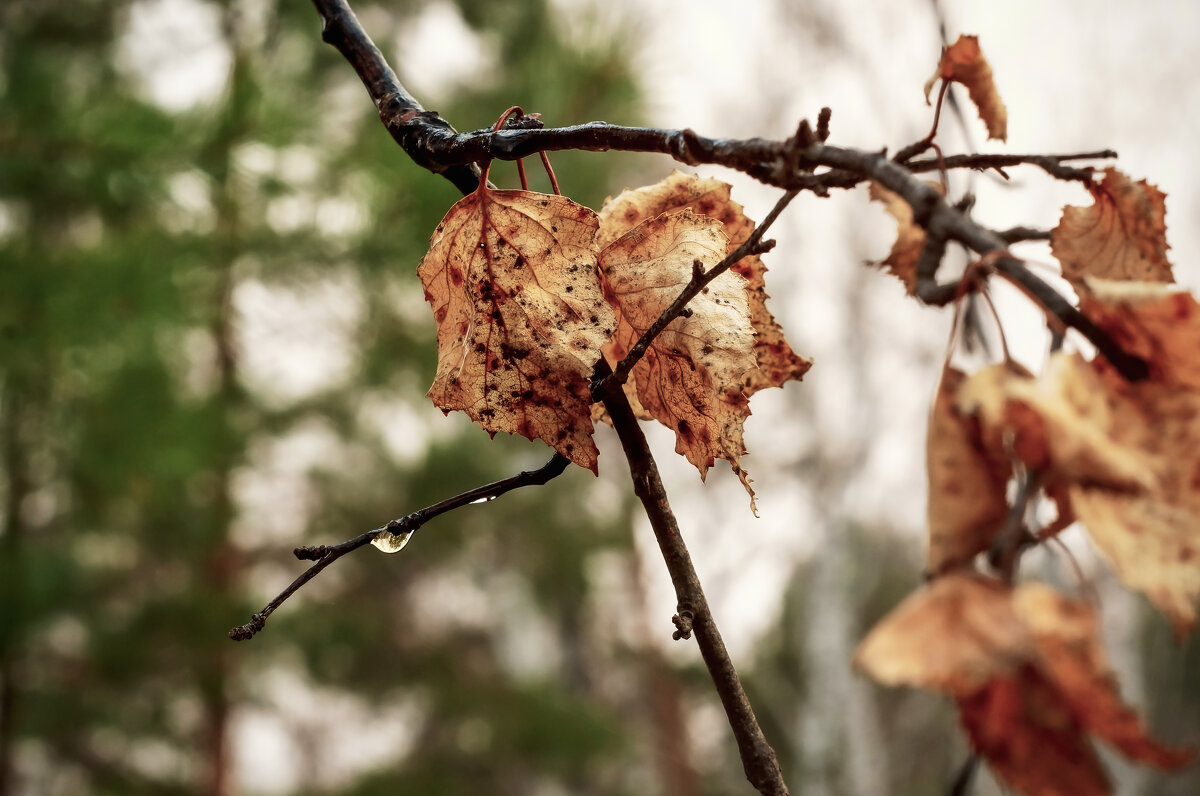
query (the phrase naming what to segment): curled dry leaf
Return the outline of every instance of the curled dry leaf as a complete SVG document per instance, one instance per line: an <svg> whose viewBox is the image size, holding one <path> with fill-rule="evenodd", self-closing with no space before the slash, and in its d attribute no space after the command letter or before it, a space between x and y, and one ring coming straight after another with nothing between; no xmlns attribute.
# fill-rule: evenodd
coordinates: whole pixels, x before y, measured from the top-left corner
<svg viewBox="0 0 1200 796"><path fill-rule="evenodd" d="M741 428L750 411L742 386L745 373L755 367L754 334L746 299L745 280L739 275L728 271L711 282L690 304L691 315L674 319L655 340L633 370L630 378L644 412L676 432L676 449L704 475L718 457L729 461L754 501L748 477L738 460L745 453ZM684 211L655 216L606 246L599 258L607 296L617 311L617 331L603 353L614 365L674 300L692 277L694 267L710 268L724 257L728 244L718 220Z"/></svg>
<svg viewBox="0 0 1200 796"><path fill-rule="evenodd" d="M995 86L991 68L982 53L977 36L960 35L959 39L952 45L944 50L936 72L925 85L925 95L928 102L932 87L938 79L959 82L967 88L969 94L988 130L988 139L1007 140L1007 113L1006 108Z"/></svg>
<svg viewBox="0 0 1200 796"><path fill-rule="evenodd" d="M1081 724L1055 689L1035 667L1027 664L1014 672L995 679L976 692L957 698L961 722L974 750L986 760L998 779L1018 792L1030 796L1105 796L1112 792L1103 767Z"/></svg>
<svg viewBox="0 0 1200 796"><path fill-rule="evenodd" d="M1150 739L1138 715L1121 701L1116 680L1104 654L1093 609L1085 604L1065 597L1038 583L1013 588L974 574L960 573L944 576L909 597L870 632L855 655L855 664L882 683L909 685L947 693L957 699L963 724L973 745L1003 781L1027 795L1104 794L1112 792L1087 734L1098 736L1134 759L1164 768L1184 766L1193 753L1164 746Z"/></svg>
<svg viewBox="0 0 1200 796"><path fill-rule="evenodd" d="M491 434L502 431L542 440L570 460L595 472L598 464L590 411L589 377L616 324L614 313L604 298L597 271L594 241L599 226L595 213L560 196L521 191L498 191L482 186L453 206L432 236L430 249L417 269L438 326L438 369L428 395L442 411L462 410Z"/></svg>
<svg viewBox="0 0 1200 796"><path fill-rule="evenodd" d="M926 240L926 231L915 222L911 206L897 194L873 181L869 188L870 200L881 202L886 210L897 222L897 237L888 256L882 264L903 282L910 296L915 295L917 278L916 265ZM925 183L944 196L945 190L941 184L936 182Z"/></svg>
<svg viewBox="0 0 1200 796"><path fill-rule="evenodd" d="M961 414L955 407L958 391L967 378L961 371L946 367L934 401L928 428L927 449L929 546L926 570L928 574L937 574L972 560L976 554L988 548L998 531L1002 528L1008 513L1006 486L1012 470L1006 456L987 451L983 446L978 418Z"/></svg>
<svg viewBox="0 0 1200 796"><path fill-rule="evenodd" d="M1166 254L1165 194L1144 180L1135 182L1116 168L1105 169L1103 181L1089 185L1094 203L1089 207L1065 206L1059 223L1052 232L1051 250L1061 264L1064 277L1077 284L1086 276L1117 280L1136 280L1144 282L1173 282L1174 278Z"/></svg>
<svg viewBox="0 0 1200 796"><path fill-rule="evenodd" d="M605 203L600 212L599 246L604 247L639 224L661 214L689 209L698 215L714 218L722 223L722 230L728 239L726 254L731 253L749 237L756 224L744 214L742 205L730 199L731 186L718 180L689 175L676 171L657 184L625 192ZM756 335L754 345L756 366L745 374L743 392L749 396L766 387L777 387L790 380L800 380L811 366L811 361L795 353L784 337L782 329L766 306L765 275L767 269L758 254L740 259L731 269L744 276L752 326Z"/></svg>

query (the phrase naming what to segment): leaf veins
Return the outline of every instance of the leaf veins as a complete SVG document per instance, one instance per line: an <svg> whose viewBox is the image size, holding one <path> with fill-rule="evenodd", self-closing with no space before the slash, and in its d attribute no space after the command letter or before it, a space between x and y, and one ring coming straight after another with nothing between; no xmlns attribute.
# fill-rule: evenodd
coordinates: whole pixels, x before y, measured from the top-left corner
<svg viewBox="0 0 1200 796"><path fill-rule="evenodd" d="M755 229L755 223L745 215L740 204L731 200L731 188L727 183L676 171L655 185L627 191L605 202L600 212L599 246L606 246L639 224L663 213L689 209L698 215L714 218L721 222L722 230L728 239L726 255L745 242ZM754 345L756 367L747 372L742 389L747 397L766 387L779 387L789 380L800 380L812 365L812 361L797 354L786 340L782 329L766 306L765 274L767 270L758 254L740 259L731 269L745 277L751 322L756 335Z"/></svg>
<svg viewBox="0 0 1200 796"><path fill-rule="evenodd" d="M588 379L615 326L614 312L604 299L597 271L594 240L599 227L596 213L563 197L523 191L498 191L482 186L453 206L433 235L430 249L417 268L438 327L438 369L428 395L442 411L462 410L491 434L502 431L544 441L573 462L596 472L598 452L593 440Z"/></svg>
<svg viewBox="0 0 1200 796"><path fill-rule="evenodd" d="M1094 204L1089 207L1065 206L1058 226L1052 231L1051 250L1061 264L1064 277L1076 284L1085 276L1148 282L1174 282L1172 268L1166 256L1165 194L1144 180L1135 182L1126 175L1110 166L1101 182L1089 185Z"/></svg>
<svg viewBox="0 0 1200 796"><path fill-rule="evenodd" d="M755 367L754 338L743 277L731 271L719 275L690 303L691 315L674 319L655 340L631 373L631 381L642 411L676 432L676 449L704 475L718 457L729 461L754 501L747 475L738 462L745 451L741 429L750 412L743 386L746 373ZM599 256L607 294L618 312L617 332L603 352L612 365L619 361L691 280L694 268L710 268L723 258L728 246L719 221L686 210L657 216L641 224L606 247Z"/></svg>

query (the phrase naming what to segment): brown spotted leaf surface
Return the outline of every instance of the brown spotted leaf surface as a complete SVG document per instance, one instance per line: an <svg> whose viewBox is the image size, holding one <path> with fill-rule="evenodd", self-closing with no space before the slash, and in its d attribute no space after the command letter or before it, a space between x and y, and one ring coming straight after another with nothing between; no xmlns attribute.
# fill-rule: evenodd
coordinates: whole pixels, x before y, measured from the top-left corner
<svg viewBox="0 0 1200 796"><path fill-rule="evenodd" d="M962 84L967 90L988 130L988 138L1004 141L1007 135L1007 111L994 83L992 70L982 53L977 36L961 35L955 43L944 50L936 72L926 85L925 92L927 101L933 85L938 78Z"/></svg>
<svg viewBox="0 0 1200 796"><path fill-rule="evenodd" d="M490 190L485 187L455 203L435 232L418 270L438 327L438 371L428 395L442 411L463 411L490 433L502 431L542 440L570 460L595 472L597 468L588 383L593 367L616 325L614 312L604 298L598 274L594 245L599 223L594 212L563 197L523 191Z"/></svg>
<svg viewBox="0 0 1200 796"><path fill-rule="evenodd" d="M744 278L731 271L718 276L689 305L691 316L675 318L655 340L633 370L630 379L643 412L676 431L676 450L696 466L703 477L716 458L727 459L754 500L748 477L738 461L744 453L742 426L750 412L743 386L746 373L755 367L754 342ZM619 361L691 280L695 261L707 270L721 260L727 250L727 241L719 221L687 210L655 216L610 243L599 255L607 295L617 311L617 330L603 353L612 365Z"/></svg>
<svg viewBox="0 0 1200 796"><path fill-rule="evenodd" d="M1166 253L1165 194L1144 180L1136 181L1114 168L1105 169L1103 180L1088 186L1094 202L1089 207L1066 206L1059 223L1052 232L1051 250L1061 264L1063 275L1075 284L1087 276L1115 280L1129 280L1145 282L1174 282L1174 277Z"/></svg>
<svg viewBox="0 0 1200 796"><path fill-rule="evenodd" d="M624 192L606 202L600 212L599 246L604 247L639 224L661 214L689 209L698 215L714 218L722 223L722 230L728 239L726 254L731 253L747 239L755 229L755 223L746 216L741 205L730 198L731 186L719 180L676 172L656 184ZM813 363L796 353L784 337L783 330L766 306L765 274L767 270L759 255L742 258L731 269L744 276L752 326L756 334L754 349L756 364L745 376L744 393L749 396L764 388L781 386L789 380L800 380Z"/></svg>
<svg viewBox="0 0 1200 796"><path fill-rule="evenodd" d="M909 295L915 295L917 278L916 265L926 240L925 230L915 222L911 206L897 194L873 181L869 189L869 196L871 200L880 202L888 214L897 221L897 237L887 258L881 264L903 282ZM928 185L944 195L944 187L939 183L929 182Z"/></svg>
<svg viewBox="0 0 1200 796"><path fill-rule="evenodd" d="M1121 700L1117 683L1104 653L1093 608L1036 583L1013 587L967 572L948 574L917 591L872 629L855 654L856 665L881 683L920 687L948 694L958 702L961 720L974 749L983 756L1001 781L1022 793L1040 796L1112 793L1110 784L1088 736L1096 736L1135 760L1164 768L1175 768L1192 760L1193 752L1163 746L1150 738L1139 716Z"/></svg>
<svg viewBox="0 0 1200 796"><path fill-rule="evenodd" d="M1140 357L1149 367L1151 381L1160 384L1186 387L1200 391L1200 306L1193 295L1177 286L1154 283L1113 281L1087 277L1080 289L1081 308L1086 315L1108 333L1127 353Z"/></svg>
<svg viewBox="0 0 1200 796"><path fill-rule="evenodd" d="M933 574L970 562L976 554L987 549L1004 523L1009 511L1005 488L1012 469L1005 457L992 454L983 446L978 419L959 412L955 405L958 392L967 377L959 370L946 368L933 403L927 438L927 470L929 485L928 511L929 545L926 572Z"/></svg>

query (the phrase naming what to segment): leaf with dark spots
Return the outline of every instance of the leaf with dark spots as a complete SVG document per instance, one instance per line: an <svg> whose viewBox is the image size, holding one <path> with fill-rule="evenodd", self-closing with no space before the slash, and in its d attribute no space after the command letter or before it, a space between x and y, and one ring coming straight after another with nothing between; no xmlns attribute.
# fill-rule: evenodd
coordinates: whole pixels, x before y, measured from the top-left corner
<svg viewBox="0 0 1200 796"><path fill-rule="evenodd" d="M600 213L599 246L606 246L641 223L664 213L689 209L698 214L718 220L728 240L725 255L735 250L753 233L756 224L744 214L742 206L730 198L731 186L718 180L675 172L655 185L627 191L606 202ZM745 291L755 335L754 350L756 366L745 380L745 395L749 396L762 389L781 386L789 380L800 380L812 365L811 361L797 354L786 341L782 329L766 306L765 274L767 270L759 255L740 259L731 269L745 278Z"/></svg>
<svg viewBox="0 0 1200 796"><path fill-rule="evenodd" d="M674 319L655 340L633 370L626 390L635 409L676 431L676 449L704 475L717 458L727 459L751 496L753 509L753 491L738 459L745 453L741 429L750 412L742 384L747 373L755 368L754 337L743 277L728 271L712 281L709 295L692 300L692 315ZM610 364L618 362L617 351L628 351L669 305L691 279L694 259L711 268L725 256L727 242L718 220L683 211L656 216L610 244L599 254L606 294L617 309L618 325L613 340L603 351ZM701 351L707 347L712 355L706 360Z"/></svg>
<svg viewBox="0 0 1200 796"><path fill-rule="evenodd" d="M502 431L542 440L576 463L596 472L597 450L593 441L588 381L603 345L610 339L616 324L614 312L604 299L596 269L595 242L599 221L594 213L562 197L522 191L496 191L482 187L453 206L438 229L418 270L438 326L438 371L428 395L442 411L463 410L490 433ZM527 401L525 394L553 395L558 404Z"/></svg>

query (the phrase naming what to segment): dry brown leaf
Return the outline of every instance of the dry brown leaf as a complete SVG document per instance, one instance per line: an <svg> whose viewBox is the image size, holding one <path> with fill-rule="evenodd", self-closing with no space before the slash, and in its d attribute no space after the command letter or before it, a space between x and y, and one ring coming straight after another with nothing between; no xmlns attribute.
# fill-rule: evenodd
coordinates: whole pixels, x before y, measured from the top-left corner
<svg viewBox="0 0 1200 796"><path fill-rule="evenodd" d="M1072 486L1070 493L1073 508L1094 541L1112 563L1118 575L1126 585L1145 594L1171 621L1177 636L1181 638L1191 631L1197 621L1196 602L1200 594L1200 539L1196 536L1200 523L1200 513L1194 508L1164 503L1155 496L1125 495L1100 489Z"/></svg>
<svg viewBox="0 0 1200 796"><path fill-rule="evenodd" d="M1032 640L1012 609L1010 589L997 581L966 573L951 573L937 579L913 593L875 626L861 643L854 657L854 664L882 684L919 687L954 694L971 694L998 677L1010 676L1033 655Z"/></svg>
<svg viewBox="0 0 1200 796"><path fill-rule="evenodd" d="M903 282L909 296L914 295L916 290L916 264L926 240L926 231L915 222L911 206L897 194L875 182L871 182L869 189L870 200L881 202L886 212L897 221L897 237L888 256L882 264ZM927 182L927 184L944 196L946 189L938 182Z"/></svg>
<svg viewBox="0 0 1200 796"><path fill-rule="evenodd" d="M1099 484L1122 490L1151 489L1157 482L1155 462L1136 446L1121 442L1116 430L1140 420L1135 404L1109 391L1093 367L1075 355L1057 354L1051 358L1042 376L1036 379L1016 373L1001 363L972 375L959 391L958 407L961 412L978 416L983 427L984 447L994 451L1010 448L1027 466L1042 473L1048 483L1057 482Z"/></svg>
<svg viewBox="0 0 1200 796"><path fill-rule="evenodd" d="M1116 681L1104 654L1093 610L1087 604L1066 598L1040 583L1015 588L966 572L947 575L911 595L872 630L856 652L855 664L881 683L910 685L947 693L958 701L961 719L974 748L986 759L1001 780L1026 794L1109 794L1105 773L1087 737L1093 733L1136 760L1161 767L1177 767L1190 761L1193 752L1162 746L1149 737L1138 715L1121 701Z"/></svg>
<svg viewBox="0 0 1200 796"><path fill-rule="evenodd" d="M1064 277L1076 284L1085 276L1117 280L1135 280L1145 282L1173 282L1174 278L1166 254L1165 194L1144 180L1135 182L1116 168L1106 168L1104 179L1089 186L1094 201L1091 207L1065 206L1058 226L1052 231L1051 250L1061 264Z"/></svg>
<svg viewBox="0 0 1200 796"><path fill-rule="evenodd" d="M691 316L676 318L663 330L631 372L631 380L643 411L676 432L676 450L697 468L703 478L717 457L728 460L754 501L748 477L738 460L745 453L741 427L750 412L742 387L746 372L755 367L754 340L743 277L728 271L715 279L690 304ZM608 245L599 256L607 296L617 311L617 331L603 353L612 365L619 361L678 295L692 277L694 261L709 269L723 258L728 246L719 221L686 210L654 217Z"/></svg>
<svg viewBox="0 0 1200 796"><path fill-rule="evenodd" d="M959 414L954 405L958 391L967 377L960 371L946 367L934 401L928 430L927 447L929 547L926 570L934 575L968 562L989 546L1006 519L1009 510L1005 491L1011 468L1005 457L989 456L982 445L978 419Z"/></svg>
<svg viewBox="0 0 1200 796"><path fill-rule="evenodd" d="M988 139L1007 140L1007 113L1006 108L996 89L991 68L982 53L976 36L960 35L959 39L952 45L944 50L936 72L925 85L925 92L927 103L933 84L939 79L958 82L965 86L972 101L977 107L980 117L988 128Z"/></svg>
<svg viewBox="0 0 1200 796"><path fill-rule="evenodd" d="M603 248L641 223L664 213L689 209L697 214L719 220L728 239L726 255L746 241L756 224L744 214L742 205L730 199L731 186L718 180L685 174L676 171L657 184L623 192L605 203L600 212L600 229L598 244ZM751 324L756 334L754 350L757 365L745 375L743 391L747 397L764 388L781 386L788 380L800 380L811 366L811 361L795 353L784 337L783 331L766 306L765 275L767 269L757 254L740 260L731 268L746 279Z"/></svg>
<svg viewBox="0 0 1200 796"><path fill-rule="evenodd" d="M1104 330L1128 353L1142 358L1149 367L1151 381L1165 385L1180 386L1200 390L1200 305L1192 295L1175 285L1113 281L1087 277L1080 290L1081 310Z"/></svg>
<svg viewBox="0 0 1200 796"><path fill-rule="evenodd" d="M592 438L589 385L592 369L616 325L614 312L605 300L598 276L594 242L598 227L596 213L563 197L522 191L502 191L483 188L456 202L438 227L418 270L438 326L438 370L428 396L445 412L460 409L492 434L501 431L543 440L569 460L597 472L597 450Z"/></svg>
<svg viewBox="0 0 1200 796"><path fill-rule="evenodd" d="M973 748L986 760L998 779L1027 796L1102 796L1112 792L1100 760L1078 721L1059 693L1035 667L1027 665L1012 673L993 680L980 690L957 698L961 721Z"/></svg>
<svg viewBox="0 0 1200 796"><path fill-rule="evenodd" d="M986 448L1006 444L1030 467L1036 469L1063 516L1045 534L1056 533L1073 519L1081 521L1126 585L1143 593L1169 618L1180 636L1194 627L1200 595L1200 391L1179 384L1183 379L1132 384L1073 355L1059 354L1052 357L1043 376L1036 380L1006 376L1001 365L973 375L959 392L959 409L979 416Z"/></svg>
<svg viewBox="0 0 1200 796"><path fill-rule="evenodd" d="M1140 716L1121 700L1115 674L1110 667L1100 638L1098 622L1093 608L1086 603L1066 598L1044 584L1030 583L1016 589L1013 596L1014 611L1031 633L1039 655L1039 666L1042 673L1057 689L1085 729L1121 751L1127 757L1161 768L1176 768L1187 764L1194 758L1194 751L1166 747L1150 738Z"/></svg>

